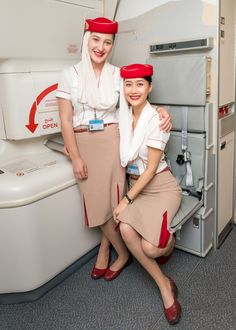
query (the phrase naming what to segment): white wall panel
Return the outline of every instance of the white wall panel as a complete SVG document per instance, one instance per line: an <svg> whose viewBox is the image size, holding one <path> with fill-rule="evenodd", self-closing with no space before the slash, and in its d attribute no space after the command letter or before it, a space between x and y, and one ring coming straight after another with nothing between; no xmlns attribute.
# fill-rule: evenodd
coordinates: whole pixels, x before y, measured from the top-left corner
<svg viewBox="0 0 236 330"><path fill-rule="evenodd" d="M219 107L229 103L234 102L235 96L235 68L234 70L235 54L234 52L235 48L235 14L234 12L235 0L225 0L221 2L221 15L223 22L221 22L220 27L221 36L220 39L220 64L219 97Z"/></svg>
<svg viewBox="0 0 236 330"><path fill-rule="evenodd" d="M0 58L64 58L77 59L80 55L80 50L85 18L91 18L99 16L103 16L103 2L100 0L87 1L77 0L69 1L43 0L23 0L19 1L13 0L0 0L0 46Z"/></svg>
<svg viewBox="0 0 236 330"><path fill-rule="evenodd" d="M116 18L120 21L130 19L138 16L143 14L148 11L160 6L164 5L170 2L179 2L183 0L148 0L144 1L130 0L120 0L120 3ZM208 4L215 5L217 0L198 0L199 4L201 2Z"/></svg>

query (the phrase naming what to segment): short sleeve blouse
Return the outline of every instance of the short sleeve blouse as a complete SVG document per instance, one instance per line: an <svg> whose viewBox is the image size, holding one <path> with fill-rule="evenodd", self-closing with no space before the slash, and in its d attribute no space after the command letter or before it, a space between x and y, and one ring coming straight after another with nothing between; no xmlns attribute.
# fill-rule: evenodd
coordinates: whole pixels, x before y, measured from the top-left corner
<svg viewBox="0 0 236 330"><path fill-rule="evenodd" d="M169 139L170 134L160 130L160 121L159 116L155 109L153 109L153 115L148 124L147 132L143 143L139 151L139 157L137 160L137 166L138 164L140 174L142 174L147 166L148 160L148 147L159 149L163 151L164 151L167 143ZM158 167L156 171L156 173L161 172L167 165L166 160L165 162L164 152L163 154Z"/></svg>
<svg viewBox="0 0 236 330"><path fill-rule="evenodd" d="M89 120L94 119L95 115L95 110L87 104L82 104L78 102L78 74L79 76L78 64L70 67L64 70L62 73L61 79L58 85L58 88L56 93L56 97L71 100L73 108L73 128L81 125L89 125ZM106 111L99 110L96 114L98 119L103 119L105 123L118 123L118 111L115 106L114 109L110 109ZM119 93L120 85L120 81L119 68L114 66L114 71L113 73L116 89Z"/></svg>

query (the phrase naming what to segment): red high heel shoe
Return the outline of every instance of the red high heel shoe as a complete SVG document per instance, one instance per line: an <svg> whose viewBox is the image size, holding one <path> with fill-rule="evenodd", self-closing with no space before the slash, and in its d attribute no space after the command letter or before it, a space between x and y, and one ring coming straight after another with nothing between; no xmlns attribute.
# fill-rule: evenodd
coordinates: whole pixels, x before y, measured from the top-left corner
<svg viewBox="0 0 236 330"><path fill-rule="evenodd" d="M125 265L118 270L116 271L112 271L109 267L104 276L104 278L106 281L111 281L118 277L123 270L132 263L133 259L132 255L130 253L127 262L124 264Z"/></svg>
<svg viewBox="0 0 236 330"><path fill-rule="evenodd" d="M94 266L92 270L91 275L92 279L96 280L102 278L105 274L108 269L109 269L109 265L111 260L111 258L109 255L108 266L106 268L102 269L97 268Z"/></svg>
<svg viewBox="0 0 236 330"><path fill-rule="evenodd" d="M169 324L173 325L178 323L180 319L181 315L181 307L177 299L178 289L174 281L170 278L169 279L171 287L172 294L173 294L174 300L173 304L168 308L165 308L164 306L164 313L166 318L169 323Z"/></svg>

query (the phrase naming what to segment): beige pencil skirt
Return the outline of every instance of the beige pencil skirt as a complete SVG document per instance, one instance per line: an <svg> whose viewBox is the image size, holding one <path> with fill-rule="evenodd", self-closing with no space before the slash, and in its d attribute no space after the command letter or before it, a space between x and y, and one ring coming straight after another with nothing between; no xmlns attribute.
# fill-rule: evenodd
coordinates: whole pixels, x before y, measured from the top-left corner
<svg viewBox="0 0 236 330"><path fill-rule="evenodd" d="M92 227L99 226L103 224L107 221L112 218L114 209L122 198L124 194L125 184L125 169L120 165L119 146L119 131L117 123L106 127L103 131L75 133L80 154L87 166L88 170L88 178L85 180L78 180L82 204L84 209L84 217L85 225Z"/></svg>
<svg viewBox="0 0 236 330"><path fill-rule="evenodd" d="M155 246L162 248L166 247L171 236L170 223L178 210L181 202L181 190L175 178L170 171L164 171L154 176L154 177L137 197L132 204L127 205L123 212L121 212L118 218L120 221L128 224L134 228L143 238ZM130 186L134 185L136 181L131 179L130 182Z"/></svg>

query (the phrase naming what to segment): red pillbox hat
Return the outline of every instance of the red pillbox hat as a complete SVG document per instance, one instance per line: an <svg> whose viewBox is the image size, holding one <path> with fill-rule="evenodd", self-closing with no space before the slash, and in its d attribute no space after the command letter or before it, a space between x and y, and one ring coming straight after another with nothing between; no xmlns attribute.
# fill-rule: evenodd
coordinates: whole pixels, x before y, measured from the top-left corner
<svg viewBox="0 0 236 330"><path fill-rule="evenodd" d="M153 74L153 67L152 65L144 64L132 64L130 65L121 67L120 72L121 77L125 79L130 78L139 78L147 76L152 76Z"/></svg>
<svg viewBox="0 0 236 330"><path fill-rule="evenodd" d="M97 17L99 18L91 19L87 19L85 22L85 30L88 31L102 33L112 34L116 34L118 30L118 23L115 21L110 20L104 17Z"/></svg>

